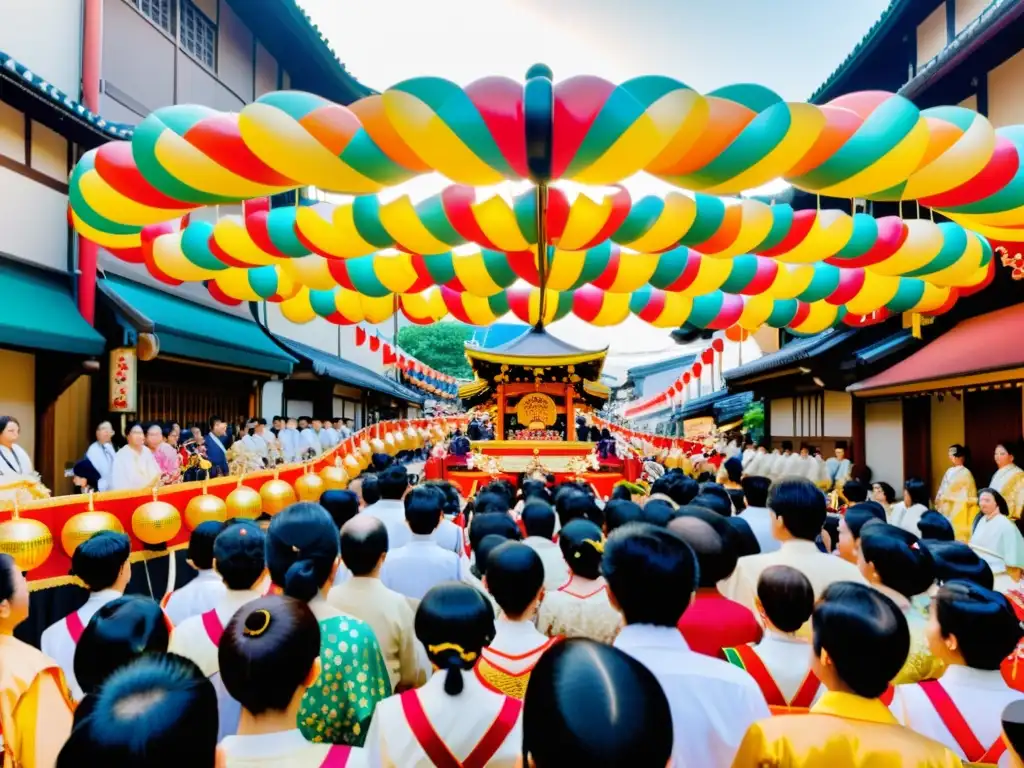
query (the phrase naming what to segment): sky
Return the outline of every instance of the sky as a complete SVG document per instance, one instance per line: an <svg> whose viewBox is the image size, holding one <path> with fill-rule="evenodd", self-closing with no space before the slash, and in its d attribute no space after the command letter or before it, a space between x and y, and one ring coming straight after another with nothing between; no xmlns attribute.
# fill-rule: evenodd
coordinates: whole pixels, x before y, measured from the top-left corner
<svg viewBox="0 0 1024 768"><path fill-rule="evenodd" d="M375 0L298 0L328 39L352 76L378 91L408 78L427 75L442 76L464 85L487 75L503 75L521 80L529 66L540 61L551 67L556 81L576 74L596 74L614 82L650 73L671 76L702 92L733 83L755 82L773 89L787 100L805 101L848 55L889 4L887 0ZM580 346L610 343L613 357L639 365L682 352L665 330L653 328L634 318L615 328L595 329L571 317L552 326L552 332Z"/></svg>

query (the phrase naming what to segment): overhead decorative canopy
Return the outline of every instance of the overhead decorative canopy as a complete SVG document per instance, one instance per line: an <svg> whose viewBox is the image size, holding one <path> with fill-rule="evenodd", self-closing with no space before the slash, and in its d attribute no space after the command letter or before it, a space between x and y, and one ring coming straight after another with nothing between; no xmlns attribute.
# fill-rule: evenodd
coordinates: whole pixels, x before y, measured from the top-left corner
<svg viewBox="0 0 1024 768"><path fill-rule="evenodd" d="M1024 125L995 130L985 117L961 106L920 110L900 95L878 92L851 93L822 106L787 102L761 85L734 85L703 95L671 78L650 75L616 85L589 75L552 83L550 70L537 66L524 84L502 77L483 78L463 88L439 78L416 78L345 107L299 91L266 94L235 115L186 104L157 110L139 125L130 142L112 142L86 154L73 171L69 198L76 231L169 283L203 280L222 301L277 300L292 321L380 322L399 308L413 322L433 322L447 315L472 323L491 322L510 311L532 325L572 313L598 326L621 322L631 314L660 326L726 327L727 320L752 330L764 323L808 334L836 325L874 323L894 313L938 314L991 280L994 265L987 237L1024 241ZM884 217L725 198L778 179L818 195L917 203L947 219ZM439 173L454 183L421 201L382 198L378 193L426 173ZM271 208L268 196L307 186L356 197L348 201ZM681 189L635 199L620 184L642 171ZM508 198L478 187L525 180L536 186ZM243 210L193 218L196 208L240 204ZM615 188L584 190L573 197L558 181Z"/></svg>

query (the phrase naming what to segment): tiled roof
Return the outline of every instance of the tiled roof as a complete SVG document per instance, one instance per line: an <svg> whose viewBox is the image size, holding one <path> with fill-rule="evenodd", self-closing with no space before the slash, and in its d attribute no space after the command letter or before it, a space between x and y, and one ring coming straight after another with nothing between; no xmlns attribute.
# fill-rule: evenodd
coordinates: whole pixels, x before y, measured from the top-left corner
<svg viewBox="0 0 1024 768"><path fill-rule="evenodd" d="M777 370L818 356L854 337L859 330L851 327L830 328L817 335L793 341L776 352L763 356L752 362L724 372L723 377L727 384L741 380L750 376Z"/></svg>

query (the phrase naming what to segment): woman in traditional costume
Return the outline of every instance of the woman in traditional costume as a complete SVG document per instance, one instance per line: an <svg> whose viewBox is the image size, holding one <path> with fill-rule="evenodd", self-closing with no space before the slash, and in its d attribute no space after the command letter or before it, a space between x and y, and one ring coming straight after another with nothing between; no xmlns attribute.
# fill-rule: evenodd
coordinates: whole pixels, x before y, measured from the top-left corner
<svg viewBox="0 0 1024 768"><path fill-rule="evenodd" d="M561 768L565 766L586 766L590 768L613 768L627 765L633 768L665 768L671 759L673 743L673 726L668 699L654 675L641 663L617 648L583 639L575 639L557 645L543 655L535 668L527 692L523 717L522 764L540 768Z"/></svg>
<svg viewBox="0 0 1024 768"><path fill-rule="evenodd" d="M117 453L113 464L111 486L111 490L136 490L152 488L160 485L162 472L152 452L146 445L146 433L141 423L133 423L126 433L128 442Z"/></svg>
<svg viewBox="0 0 1024 768"><path fill-rule="evenodd" d="M481 658L475 668L478 675L485 684L500 692L518 699L524 698L531 671L543 653L561 638L549 638L537 630L533 621L538 607L543 599L545 574L543 562L535 550L523 543L505 541L489 553L484 584L502 611L496 620L496 634L491 643L481 651Z"/></svg>
<svg viewBox="0 0 1024 768"><path fill-rule="evenodd" d="M172 432L171 425L162 426L158 423L151 423L145 427L146 438L145 445L152 453L161 472L161 485L175 484L181 480L181 460L176 448L170 441Z"/></svg>
<svg viewBox="0 0 1024 768"><path fill-rule="evenodd" d="M1014 522L1010 520L1007 503L1000 493L991 488L983 488L978 494L978 503L980 510L969 544L989 565L995 577L995 591L1005 592L1012 588L1020 581L1021 569L1024 569L1024 537Z"/></svg>
<svg viewBox="0 0 1024 768"><path fill-rule="evenodd" d="M1005 747L1000 734L1000 714L1006 705L1021 695L1004 682L999 666L1024 635L1020 623L1005 596L966 581L951 581L941 587L932 602L927 634L930 650L948 667L941 679L897 687L891 708L901 723L926 736L942 743L973 765L1001 765Z"/></svg>
<svg viewBox="0 0 1024 768"><path fill-rule="evenodd" d="M621 615L610 605L605 581L600 571L604 545L601 529L590 520L576 519L570 521L560 530L558 543L570 572L569 581L557 590L546 594L539 609L538 629L549 637L584 637L611 644L621 628Z"/></svg>
<svg viewBox="0 0 1024 768"><path fill-rule="evenodd" d="M919 520L928 510L928 490L924 481L916 478L911 478L906 481L904 488L903 501L892 506L889 519L890 523L917 536L921 535ZM956 529L952 518L946 513L946 517ZM958 539L965 542L967 539Z"/></svg>
<svg viewBox="0 0 1024 768"><path fill-rule="evenodd" d="M882 506L886 514L886 521L891 521L892 509L896 499L895 489L889 484L885 482L880 481L872 483L871 490L871 499Z"/></svg>
<svg viewBox="0 0 1024 768"><path fill-rule="evenodd" d="M319 623L321 672L314 685L307 690L300 707L298 725L305 738L316 743L362 745L377 702L391 694L388 670L375 635L369 625L334 608L326 600L340 562L340 542L337 526L320 504L302 502L292 505L273 517L266 533L266 558L272 581L286 595L307 603Z"/></svg>
<svg viewBox="0 0 1024 768"><path fill-rule="evenodd" d="M957 540L968 541L971 536L971 525L977 510L977 492L974 477L966 465L968 458L968 451L963 445L955 444L949 447L948 454L952 465L945 473L935 498L936 509L946 516L952 524L956 533Z"/></svg>
<svg viewBox="0 0 1024 768"><path fill-rule="evenodd" d="M1024 511L1024 471L1015 464L1015 445L1009 441L1005 441L996 445L994 456L997 469L992 478L989 487L993 488L1003 496L1008 505L1009 517L1013 520L1019 519Z"/></svg>
<svg viewBox="0 0 1024 768"><path fill-rule="evenodd" d="M522 702L484 685L472 671L483 649L495 637L494 618L490 605L476 589L462 583L448 582L431 587L420 603L415 618L416 637L421 641L436 672L424 686L393 697L378 704L366 743L369 765L385 768L431 768L435 766L490 766L494 768L513 768L521 753L522 738L520 718Z"/></svg>
<svg viewBox="0 0 1024 768"><path fill-rule="evenodd" d="M0 416L0 501L26 503L35 499L48 497L51 493L41 482L38 474L34 470L31 459L27 453L17 442L20 435L20 423L12 416Z"/></svg>
<svg viewBox="0 0 1024 768"><path fill-rule="evenodd" d="M25 578L9 555L0 553L0 733L3 739L2 768L32 768L53 766L61 747L71 732L74 705L59 665L36 648L15 638L12 632L29 616L29 592Z"/></svg>
<svg viewBox="0 0 1024 768"><path fill-rule="evenodd" d="M928 619L914 604L914 598L927 592L935 580L935 567L930 553L913 534L895 526L873 521L862 528L858 564L862 574L873 587L891 599L904 615L910 632L910 649L903 666L893 680L894 684L912 683L940 677L944 669L942 661L931 653L926 635Z"/></svg>
<svg viewBox="0 0 1024 768"><path fill-rule="evenodd" d="M226 736L221 743L228 768L255 768L277 766L292 768L354 768L365 764L363 751L349 746L314 743L307 740L295 725L307 689L316 682L321 673L319 664L321 636L318 620L305 602L273 595L250 602L237 611L225 628L218 652L222 680L228 693L242 706L237 735Z"/></svg>
<svg viewBox="0 0 1024 768"><path fill-rule="evenodd" d="M906 659L910 644L910 634L904 614L886 595L865 585L849 582L835 582L826 589L814 610L812 667L816 676L828 690L811 707L809 713L761 720L750 727L734 759L733 768L756 766L824 766L842 768L870 765L879 768L957 768L963 762L945 746L901 726L881 698Z"/></svg>

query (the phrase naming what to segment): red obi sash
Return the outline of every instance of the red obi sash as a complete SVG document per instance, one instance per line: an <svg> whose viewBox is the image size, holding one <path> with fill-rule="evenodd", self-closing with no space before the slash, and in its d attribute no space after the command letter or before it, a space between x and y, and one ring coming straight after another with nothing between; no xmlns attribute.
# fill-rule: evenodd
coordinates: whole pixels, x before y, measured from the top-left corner
<svg viewBox="0 0 1024 768"><path fill-rule="evenodd" d="M410 690L399 695L404 715L415 738L433 764L438 768L484 768L497 752L514 727L522 708L522 702L510 697L506 697L500 712L465 760L460 763L434 729L424 711L415 690Z"/></svg>
<svg viewBox="0 0 1024 768"><path fill-rule="evenodd" d="M771 673L755 650L749 646L740 646L735 648L724 648L723 652L730 663L745 670L753 678L760 688L773 715L784 714L807 713L821 685L813 671L809 670L794 696L788 702Z"/></svg>
<svg viewBox="0 0 1024 768"><path fill-rule="evenodd" d="M201 615L201 620L204 628L210 640L214 646L219 648L219 644L223 635L223 628L217 615L215 610L211 609Z"/></svg>
<svg viewBox="0 0 1024 768"><path fill-rule="evenodd" d="M77 645L80 640L85 628L83 623L77 611L69 614L65 619L65 624L68 631L74 644Z"/></svg>
<svg viewBox="0 0 1024 768"><path fill-rule="evenodd" d="M990 746L986 749L979 741L962 714L938 680L928 680L917 684L928 698L942 722L949 731L970 763L978 765L997 765L999 760L1006 750L1006 745L1001 736Z"/></svg>
<svg viewBox="0 0 1024 768"><path fill-rule="evenodd" d="M324 760L321 764L321 768L345 768L348 762L351 752L351 747L343 745L334 745L329 750Z"/></svg>

